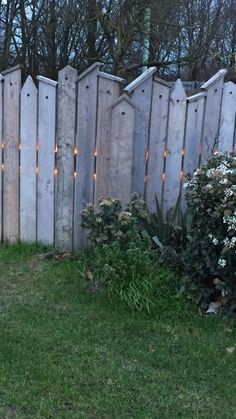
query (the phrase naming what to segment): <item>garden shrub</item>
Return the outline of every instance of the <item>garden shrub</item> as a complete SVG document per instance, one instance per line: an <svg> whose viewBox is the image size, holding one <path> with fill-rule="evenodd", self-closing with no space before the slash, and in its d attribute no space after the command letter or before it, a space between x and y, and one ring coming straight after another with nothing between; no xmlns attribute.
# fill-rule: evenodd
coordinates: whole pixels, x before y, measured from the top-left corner
<svg viewBox="0 0 236 419"><path fill-rule="evenodd" d="M216 296L221 297L224 304L229 305L233 308L236 303L236 154L218 153L206 164L199 168L184 186L186 187L186 198L191 216L192 220L191 232L184 256L184 263L186 272L196 285L202 289L202 294L209 300Z"/></svg>
<svg viewBox="0 0 236 419"><path fill-rule="evenodd" d="M148 242L148 236L144 230L144 224L147 217L147 213L145 209L145 204L143 200L141 200L138 194L132 194L130 202L125 210L122 209L122 205L120 200L109 197L101 198L98 203L97 207L91 204L87 205L85 209L81 212L82 218L82 227L86 229L91 243L95 245L106 244L110 244L114 242L119 242L120 246L124 247L131 241L143 241Z"/></svg>
<svg viewBox="0 0 236 419"><path fill-rule="evenodd" d="M160 308L161 304L168 306L170 303L170 293L173 297L175 286L175 277L173 273L157 264L153 259L149 249L139 243L139 245L133 241L130 241L125 248L121 247L119 242L114 242L110 244L104 244L97 246L92 249L84 260L84 270L85 276L88 280L98 284L104 284L109 290L110 296L116 296L132 310L151 312L155 309L155 304Z"/></svg>

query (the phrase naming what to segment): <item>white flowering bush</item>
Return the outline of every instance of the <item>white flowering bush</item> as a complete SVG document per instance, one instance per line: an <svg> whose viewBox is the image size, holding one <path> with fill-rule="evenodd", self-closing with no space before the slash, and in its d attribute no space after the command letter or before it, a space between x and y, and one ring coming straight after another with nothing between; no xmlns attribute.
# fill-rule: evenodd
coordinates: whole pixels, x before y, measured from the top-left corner
<svg viewBox="0 0 236 419"><path fill-rule="evenodd" d="M186 189L186 197L192 220L191 232L187 248L184 259L185 266L189 275L196 283L200 283L204 288L209 290L210 294L214 293L221 294L227 301L236 303L236 154L218 153L205 165L199 168L184 186Z"/></svg>

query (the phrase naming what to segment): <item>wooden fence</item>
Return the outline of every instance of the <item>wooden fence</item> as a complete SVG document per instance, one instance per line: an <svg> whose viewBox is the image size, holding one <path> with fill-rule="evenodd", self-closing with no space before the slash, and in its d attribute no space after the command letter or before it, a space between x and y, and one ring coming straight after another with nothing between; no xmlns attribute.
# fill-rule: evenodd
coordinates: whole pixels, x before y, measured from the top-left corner
<svg viewBox="0 0 236 419"><path fill-rule="evenodd" d="M2 240L8 242L25 241L52 244L61 249L78 249L84 245L85 237L80 225L80 213L87 203L96 203L101 196L109 195L121 198L125 204L133 191L144 196L150 209L154 210L156 194L165 212L174 205L180 192L184 174L192 172L216 150L231 151L235 148L236 85L231 82L224 84L225 70L221 70L201 87L201 93L187 98L181 81L177 80L173 86L155 76L156 68L151 68L126 87L122 79L102 72L97 62L78 77L76 70L68 66L59 72L57 82L41 76L37 78L37 88L30 75L21 89L21 70L18 66L3 73L0 77L0 164L2 168L0 172L0 232Z"/></svg>

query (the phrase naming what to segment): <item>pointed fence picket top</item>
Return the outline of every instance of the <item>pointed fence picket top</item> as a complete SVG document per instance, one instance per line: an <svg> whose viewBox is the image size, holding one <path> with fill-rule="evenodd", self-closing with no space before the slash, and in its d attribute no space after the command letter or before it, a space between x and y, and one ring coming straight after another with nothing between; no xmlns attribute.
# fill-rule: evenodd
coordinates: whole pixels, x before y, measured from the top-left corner
<svg viewBox="0 0 236 419"><path fill-rule="evenodd" d="M4 76L3 112L4 154L3 198L3 239L7 242L13 243L19 240L19 165L20 113L21 72L21 65L2 73Z"/></svg>
<svg viewBox="0 0 236 419"><path fill-rule="evenodd" d="M149 143L147 175L146 196L146 200L149 210L153 213L156 209L156 196L160 204L161 202L162 198L164 163L164 158L167 136L167 128L169 104L169 100L171 84L156 77L154 77L153 88L153 92L151 112L150 135Z"/></svg>
<svg viewBox="0 0 236 419"><path fill-rule="evenodd" d="M110 196L120 199L125 208L130 199L131 191L132 160L133 150L133 137L134 125L135 107L131 100L124 94L112 105L111 110L111 153L110 166L108 175L109 179L109 188L108 192Z"/></svg>
<svg viewBox="0 0 236 419"><path fill-rule="evenodd" d="M202 150L201 161L202 163L206 162L208 158L212 156L215 150L217 150L219 141L219 133L220 113L224 81L224 77L227 71L225 70L220 70L208 81L201 87L201 90L206 92L206 100L204 116L204 120L202 140Z"/></svg>
<svg viewBox="0 0 236 419"><path fill-rule="evenodd" d="M2 182L2 178L3 168L2 164L3 164L2 156L3 136L3 88L4 78L0 73L0 241L2 241L2 211L3 199Z"/></svg>
<svg viewBox="0 0 236 419"><path fill-rule="evenodd" d="M218 147L219 151L224 151L231 152L233 151L236 119L236 86L233 82L229 82L224 85L221 112L220 126L219 135L219 143Z"/></svg>
<svg viewBox="0 0 236 419"><path fill-rule="evenodd" d="M107 174L109 170L111 155L111 106L120 94L120 87L124 80L118 77L101 72L98 73L99 80L98 89L98 99L97 122L96 145L96 163L95 186L95 192L94 201L96 205L101 196L107 196L109 189L109 180Z"/></svg>
<svg viewBox="0 0 236 419"><path fill-rule="evenodd" d="M152 95L153 77L157 70L156 67L151 67L125 88L124 91L130 95L136 108L135 115L133 147L133 161L132 184L132 192L138 192L144 197L145 187L146 162L149 139L151 106L152 100Z"/></svg>
<svg viewBox="0 0 236 419"><path fill-rule="evenodd" d="M166 159L164 180L163 209L165 213L170 209L174 207L180 192L181 178L181 172L183 152L185 120L186 106L186 94L180 79L178 79L174 85L170 94L169 116L168 121L168 133L167 140Z"/></svg>
<svg viewBox="0 0 236 419"><path fill-rule="evenodd" d="M81 226L81 211L85 208L86 204L93 202L94 192L94 177L95 155L96 128L97 118L98 86L98 76L100 63L95 63L79 75L78 81L77 98L77 122L76 145L76 162L75 181L74 204L74 249L76 250L86 245L86 237L85 232Z"/></svg>
<svg viewBox="0 0 236 419"><path fill-rule="evenodd" d="M69 66L67 66L58 73L57 104L57 111L56 154L57 165L56 188L55 215L55 244L57 248L64 250L72 250L73 244L73 218L74 172L74 156L75 138L76 116L76 91L77 71Z"/></svg>
<svg viewBox="0 0 236 419"><path fill-rule="evenodd" d="M20 240L27 242L36 242L36 164L37 130L37 89L31 77L29 75L21 91L21 109L24 110L21 114L20 129L21 154L20 183Z"/></svg>
<svg viewBox="0 0 236 419"><path fill-rule="evenodd" d="M38 177L37 200L37 240L46 244L54 244L54 193L56 169L55 168L55 146L56 124L56 90L57 82L38 75L39 87L38 118Z"/></svg>

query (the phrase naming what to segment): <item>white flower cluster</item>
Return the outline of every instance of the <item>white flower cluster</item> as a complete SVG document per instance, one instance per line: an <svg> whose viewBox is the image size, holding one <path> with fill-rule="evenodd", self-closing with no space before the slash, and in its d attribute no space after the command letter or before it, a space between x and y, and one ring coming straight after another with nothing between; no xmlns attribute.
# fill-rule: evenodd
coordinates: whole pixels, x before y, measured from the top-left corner
<svg viewBox="0 0 236 419"><path fill-rule="evenodd" d="M222 268L224 268L225 267L227 263L225 259L221 258L218 260L218 265Z"/></svg>
<svg viewBox="0 0 236 419"><path fill-rule="evenodd" d="M219 244L219 240L211 234L208 235L208 236L214 245L218 245Z"/></svg>
<svg viewBox="0 0 236 419"><path fill-rule="evenodd" d="M230 249L233 249L236 245L236 237L232 237L231 239L227 238L223 240L223 242L225 246L226 247Z"/></svg>
<svg viewBox="0 0 236 419"><path fill-rule="evenodd" d="M234 230L236 231L236 209L234 212L234 215L230 216L223 217L223 223L228 225L227 231Z"/></svg>

